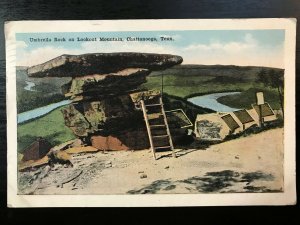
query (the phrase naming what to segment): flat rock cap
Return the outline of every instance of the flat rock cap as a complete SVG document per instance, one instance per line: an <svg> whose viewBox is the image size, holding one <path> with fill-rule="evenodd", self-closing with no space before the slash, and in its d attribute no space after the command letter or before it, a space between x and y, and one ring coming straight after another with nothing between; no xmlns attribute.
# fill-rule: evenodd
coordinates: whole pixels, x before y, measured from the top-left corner
<svg viewBox="0 0 300 225"><path fill-rule="evenodd" d="M183 60L181 56L166 54L140 53L132 52L118 52L114 53L94 53L78 55L62 55L41 64L33 66L28 68L28 77L77 77L94 74L102 74L113 73L128 68L144 68L150 70L162 70L175 65L182 63Z"/></svg>

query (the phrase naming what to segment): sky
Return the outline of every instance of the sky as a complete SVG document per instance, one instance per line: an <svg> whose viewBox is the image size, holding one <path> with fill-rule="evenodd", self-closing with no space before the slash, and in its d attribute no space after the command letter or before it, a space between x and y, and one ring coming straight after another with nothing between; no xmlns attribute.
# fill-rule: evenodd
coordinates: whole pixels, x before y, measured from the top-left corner
<svg viewBox="0 0 300 225"><path fill-rule="evenodd" d="M33 66L47 61L63 54L105 53L112 52L141 52L179 55L183 57L183 64L192 64L213 65L217 64L226 65L257 66L263 66L280 68L284 68L284 41L285 35L284 30L184 30L178 31L151 31L105 32L88 32L80 33L76 32L66 33L16 33L17 47L17 66ZM142 37L156 38L157 41L126 41L128 37ZM51 42L32 42L29 38L48 38L52 40ZM99 41L99 37L108 38L123 38L123 41ZM78 41L77 38L96 38L98 41ZM54 42L54 38L65 38L66 42ZM172 41L161 41L160 37L165 37L172 38ZM74 41L70 41L73 37Z"/></svg>

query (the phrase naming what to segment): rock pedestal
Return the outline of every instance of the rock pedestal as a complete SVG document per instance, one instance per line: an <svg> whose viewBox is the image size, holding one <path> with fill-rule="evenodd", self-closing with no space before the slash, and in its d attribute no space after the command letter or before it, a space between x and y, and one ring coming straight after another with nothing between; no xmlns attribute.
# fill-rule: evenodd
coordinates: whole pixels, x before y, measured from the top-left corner
<svg viewBox="0 0 300 225"><path fill-rule="evenodd" d="M73 77L70 83L63 85L62 90L65 95L73 100L73 103L62 109L62 111L66 125L73 131L75 135L81 138L88 144L102 150L117 150L144 149L149 147L148 137L142 112L139 108L139 104L140 100L150 99L161 94L159 91L153 90L148 91L140 90L139 86L146 82L146 77L150 74L152 70L160 70L181 63L183 59L179 56L160 54L134 53L99 53L73 56L69 55L65 55L61 56L39 65L34 66L28 69L28 75L31 77Z"/></svg>

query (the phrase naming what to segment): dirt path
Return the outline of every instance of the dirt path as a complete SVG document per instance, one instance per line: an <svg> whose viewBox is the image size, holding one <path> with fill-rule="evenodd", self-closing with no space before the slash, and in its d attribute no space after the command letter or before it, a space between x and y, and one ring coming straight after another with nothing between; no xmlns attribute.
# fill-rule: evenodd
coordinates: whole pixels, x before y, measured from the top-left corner
<svg viewBox="0 0 300 225"><path fill-rule="evenodd" d="M283 129L279 128L260 133L211 146L204 150L191 149L187 150L176 150L178 158L172 158L170 153L163 153L159 155L164 156L158 160L154 161L152 157L152 153L148 150L138 151L133 152L129 151L111 152L104 153L100 152L92 154L74 155L72 161L74 168L62 168L64 167L51 168L47 176L42 179L31 191L35 194L122 194L129 193L133 194L158 193L192 193L231 192L260 192L281 191L283 183ZM76 177L68 183L63 182L69 181L72 176Z"/></svg>

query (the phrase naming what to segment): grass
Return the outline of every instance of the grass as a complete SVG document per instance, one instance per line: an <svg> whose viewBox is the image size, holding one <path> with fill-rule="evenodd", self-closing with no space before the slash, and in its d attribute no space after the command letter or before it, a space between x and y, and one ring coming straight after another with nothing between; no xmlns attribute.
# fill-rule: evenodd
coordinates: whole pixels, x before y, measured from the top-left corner
<svg viewBox="0 0 300 225"><path fill-rule="evenodd" d="M264 97L265 101L269 103L273 109L280 109L281 106L280 106L278 94L276 90L267 88L261 89L263 88L251 88L247 90L242 92L241 94L225 96L219 98L218 101L219 102L228 106L236 108L245 108L249 109L253 107L251 107L251 103L255 103L256 101L256 92L261 91L265 92L264 93Z"/></svg>
<svg viewBox="0 0 300 225"><path fill-rule="evenodd" d="M18 125L17 131L18 137L18 152L22 153L22 150L33 142L38 138L36 137L42 137L49 141L53 146L67 141L75 138L75 136L71 130L67 126L66 128L62 114L60 110L64 107L61 107L38 119L22 124Z"/></svg>

